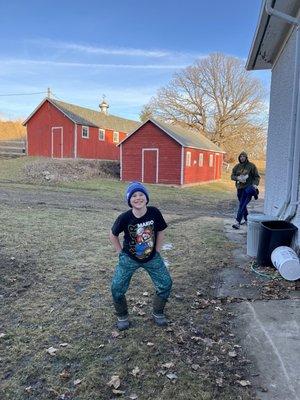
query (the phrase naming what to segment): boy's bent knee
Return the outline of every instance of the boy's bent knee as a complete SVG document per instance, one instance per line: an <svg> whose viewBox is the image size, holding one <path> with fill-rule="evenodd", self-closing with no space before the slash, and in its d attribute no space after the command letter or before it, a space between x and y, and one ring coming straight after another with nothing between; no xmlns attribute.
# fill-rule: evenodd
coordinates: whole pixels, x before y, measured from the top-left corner
<svg viewBox="0 0 300 400"><path fill-rule="evenodd" d="M163 287L162 285L161 290L157 291L157 295L162 298L166 300L169 298L171 291L173 282L172 281L171 277L169 276L164 282Z"/></svg>
<svg viewBox="0 0 300 400"><path fill-rule="evenodd" d="M114 281L111 286L111 291L113 299L117 302L121 300L124 296L126 292L122 286L117 284Z"/></svg>

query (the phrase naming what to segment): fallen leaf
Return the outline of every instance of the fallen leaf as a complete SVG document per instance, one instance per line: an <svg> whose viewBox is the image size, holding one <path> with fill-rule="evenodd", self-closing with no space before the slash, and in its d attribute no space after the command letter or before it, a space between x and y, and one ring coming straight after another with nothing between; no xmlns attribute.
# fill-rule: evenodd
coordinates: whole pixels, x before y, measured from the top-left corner
<svg viewBox="0 0 300 400"><path fill-rule="evenodd" d="M25 388L25 392L29 394L32 394L32 388L33 390L32 386L29 386Z"/></svg>
<svg viewBox="0 0 300 400"><path fill-rule="evenodd" d="M56 351L59 350L55 348L51 346L51 347L46 350L46 352L52 356L55 356L56 355Z"/></svg>
<svg viewBox="0 0 300 400"><path fill-rule="evenodd" d="M198 370L200 367L200 365L196 364L192 364L191 367L193 370Z"/></svg>
<svg viewBox="0 0 300 400"><path fill-rule="evenodd" d="M97 347L102 348L106 347L105 346L104 344L101 344Z"/></svg>
<svg viewBox="0 0 300 400"><path fill-rule="evenodd" d="M129 399L133 400L137 400L138 398L139 397L135 394L133 394L129 396Z"/></svg>
<svg viewBox="0 0 300 400"><path fill-rule="evenodd" d="M237 355L236 351L229 351L228 354L230 357L236 357Z"/></svg>
<svg viewBox="0 0 300 400"><path fill-rule="evenodd" d="M180 294L175 294L174 297L179 300L183 300L184 298L184 296Z"/></svg>
<svg viewBox="0 0 300 400"><path fill-rule="evenodd" d="M154 343L150 342L147 342L147 346L152 347L154 346Z"/></svg>
<svg viewBox="0 0 300 400"><path fill-rule="evenodd" d="M114 330L113 332L112 330L111 336L114 338L116 338L120 336L120 333L118 331Z"/></svg>
<svg viewBox="0 0 300 400"><path fill-rule="evenodd" d="M117 389L119 388L121 383L120 379L118 375L114 375L110 378L112 379L107 383L108 386L113 387L115 388L113 389Z"/></svg>
<svg viewBox="0 0 300 400"><path fill-rule="evenodd" d="M125 391L114 389L113 388L112 392L117 395L121 395L125 393Z"/></svg>
<svg viewBox="0 0 300 400"><path fill-rule="evenodd" d="M135 306L134 306L132 310L132 311L138 315L143 316L147 314L142 310Z"/></svg>
<svg viewBox="0 0 300 400"><path fill-rule="evenodd" d="M51 389L48 389L50 395L53 396L57 396L55 397L59 396L59 394L55 389L49 388Z"/></svg>
<svg viewBox="0 0 300 400"><path fill-rule="evenodd" d="M68 380L69 379L71 374L70 373L68 370L64 369L59 375L60 379L64 380Z"/></svg>
<svg viewBox="0 0 300 400"><path fill-rule="evenodd" d="M165 368L169 369L174 367L174 363L173 362L169 362L169 363L162 364L162 367Z"/></svg>
<svg viewBox="0 0 300 400"><path fill-rule="evenodd" d="M139 367L135 367L132 371L131 373L135 378L137 375L140 371Z"/></svg>
<svg viewBox="0 0 300 400"><path fill-rule="evenodd" d="M179 377L175 374L177 373L169 373L165 376L168 376L166 377L172 381L177 379Z"/></svg>
<svg viewBox="0 0 300 400"><path fill-rule="evenodd" d="M149 293L147 292L143 292L143 296L148 297L149 295Z"/></svg>
<svg viewBox="0 0 300 400"><path fill-rule="evenodd" d="M62 347L66 347L70 344L66 343L60 343L60 346Z"/></svg>
<svg viewBox="0 0 300 400"><path fill-rule="evenodd" d="M223 378L217 378L216 381L217 385L220 387L224 386L223 385Z"/></svg>
<svg viewBox="0 0 300 400"><path fill-rule="evenodd" d="M157 373L157 376L164 375L165 375L167 371L165 370L161 370L157 371L156 375Z"/></svg>
<svg viewBox="0 0 300 400"><path fill-rule="evenodd" d="M75 379L73 383L75 387L76 386L77 386L81 384L82 380L80 379L76 379L76 381Z"/></svg>
<svg viewBox="0 0 300 400"><path fill-rule="evenodd" d="M244 387L249 386L251 386L251 382L247 380L238 380L237 383L238 383L242 386Z"/></svg>

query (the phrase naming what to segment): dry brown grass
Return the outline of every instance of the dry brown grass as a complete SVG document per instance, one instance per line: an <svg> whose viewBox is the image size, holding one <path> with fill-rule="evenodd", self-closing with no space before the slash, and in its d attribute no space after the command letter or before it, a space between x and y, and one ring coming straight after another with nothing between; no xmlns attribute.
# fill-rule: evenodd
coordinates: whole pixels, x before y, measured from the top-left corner
<svg viewBox="0 0 300 400"><path fill-rule="evenodd" d="M230 314L226 304L213 297L213 288L217 272L230 262L232 246L224 237L222 219L197 216L198 209L192 213L192 204L200 206L202 192L193 187L178 194L177 207L172 206L177 189L153 187L152 200L162 198L164 215L169 223L165 240L174 246L162 254L170 263L170 269L174 282L174 290L166 311L171 321L169 329L162 330L154 326L150 318L152 286L147 276L141 271L134 276L128 295L133 327L128 331L114 338L115 320L111 303L110 284L116 258L108 239L108 230L118 213L109 206L100 211L68 210L45 206L0 205L1 228L0 237L1 248L0 257L1 331L6 335L1 339L0 400L73 399L77 400L112 399L116 397L107 384L113 374L118 374L121 380L120 389L125 393L120 397L127 399L136 393L138 400L159 399L246 400L254 398L251 391L236 384L237 376L247 377L242 349L238 351L238 356L234 359L228 356L236 341L230 334ZM110 199L109 191L116 190L117 182L105 183L101 195ZM45 350L52 346L58 349L55 356L50 356ZM173 382L166 376L170 371L178 376ZM209 203L215 202L218 196L208 193ZM136 366L141 370L135 377L132 372ZM60 375L66 369L68 378L63 380ZM162 365L171 362L175 365L167 368ZM81 384L74 386L75 379L81 379ZM119 206L119 197L113 202ZM60 343L69 343L65 348ZM180 206L180 215L176 212ZM186 206L188 211L182 214Z"/></svg>
<svg viewBox="0 0 300 400"><path fill-rule="evenodd" d="M21 139L25 139L26 137L26 128L22 125L22 121L19 120L15 121L1 121L0 119L0 140L8 140Z"/></svg>

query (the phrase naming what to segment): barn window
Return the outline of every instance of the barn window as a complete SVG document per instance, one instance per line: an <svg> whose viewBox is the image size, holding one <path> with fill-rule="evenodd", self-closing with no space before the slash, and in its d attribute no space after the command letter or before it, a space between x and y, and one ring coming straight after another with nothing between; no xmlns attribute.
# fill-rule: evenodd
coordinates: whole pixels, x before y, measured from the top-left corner
<svg viewBox="0 0 300 400"><path fill-rule="evenodd" d="M103 129L99 129L99 140L101 141L105 141L105 130Z"/></svg>
<svg viewBox="0 0 300 400"><path fill-rule="evenodd" d="M187 152L186 155L186 166L189 167L191 166L191 152Z"/></svg>
<svg viewBox="0 0 300 400"><path fill-rule="evenodd" d="M87 126L82 126L82 138L89 138L89 127Z"/></svg>
<svg viewBox="0 0 300 400"><path fill-rule="evenodd" d="M113 141L114 143L118 143L119 141L119 132L114 131L113 134Z"/></svg>
<svg viewBox="0 0 300 400"><path fill-rule="evenodd" d="M213 167L213 154L210 154L209 159L209 167Z"/></svg>
<svg viewBox="0 0 300 400"><path fill-rule="evenodd" d="M203 165L203 153L200 153L199 155L199 159L198 163L199 167L202 167Z"/></svg>

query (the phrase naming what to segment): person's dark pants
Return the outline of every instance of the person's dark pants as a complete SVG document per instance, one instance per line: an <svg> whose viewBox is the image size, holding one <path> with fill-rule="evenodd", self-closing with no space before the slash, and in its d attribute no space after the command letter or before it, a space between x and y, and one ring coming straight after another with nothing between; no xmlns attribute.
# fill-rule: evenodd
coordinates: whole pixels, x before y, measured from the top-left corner
<svg viewBox="0 0 300 400"><path fill-rule="evenodd" d="M252 187L249 187L245 188L237 189L237 195L239 202L239 206L236 219L239 223L241 223L243 216L245 221L247 221L248 212L247 207L252 198L253 195L254 197L255 189Z"/></svg>
<svg viewBox="0 0 300 400"><path fill-rule="evenodd" d="M119 262L116 267L114 276L112 282L111 290L116 310L118 315L125 315L127 312L127 307L125 295L129 287L130 281L135 271L140 268L144 268L148 272L156 290L156 296L165 303L170 295L172 284L172 280L164 262L159 253L156 253L154 257L149 261L145 263L141 263L131 259L128 255L123 252L121 252L119 256Z"/></svg>

